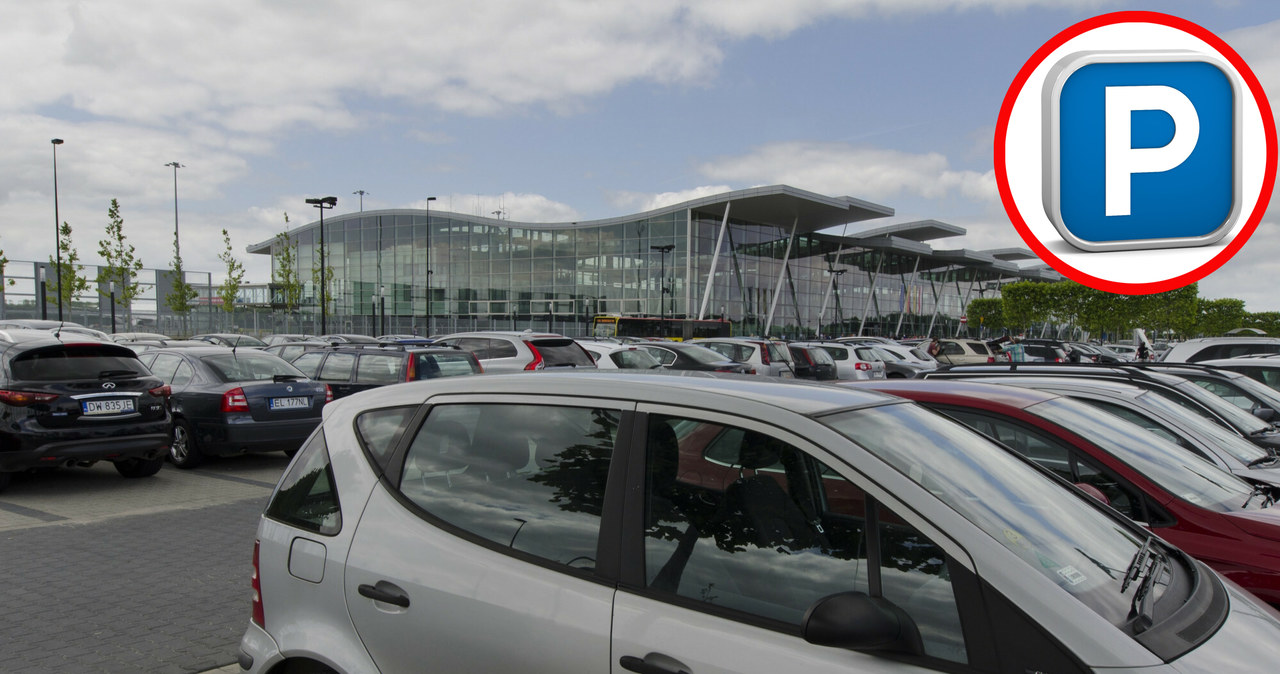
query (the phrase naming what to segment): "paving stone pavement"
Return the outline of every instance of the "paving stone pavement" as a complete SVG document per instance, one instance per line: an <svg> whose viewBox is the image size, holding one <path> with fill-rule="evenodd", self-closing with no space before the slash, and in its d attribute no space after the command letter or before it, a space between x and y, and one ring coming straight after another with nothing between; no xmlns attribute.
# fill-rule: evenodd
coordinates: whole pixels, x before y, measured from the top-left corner
<svg viewBox="0 0 1280 674"><path fill-rule="evenodd" d="M108 476L123 493L138 489L146 497L130 501L128 516L93 510L92 505L122 507L109 488L94 496L94 476L65 478L78 488L67 498L82 500L72 514L67 505L50 502L42 486L0 498L0 674L156 673L167 674L201 672L231 665L225 671L239 671L234 664L238 643L250 614L251 557L257 522L275 478L257 473L247 478L215 470L185 472L166 467L156 478L121 480L110 467ZM176 502L172 482L187 484L193 502ZM223 502L198 496L206 489L221 489ZM284 463L274 465L276 477Z"/></svg>

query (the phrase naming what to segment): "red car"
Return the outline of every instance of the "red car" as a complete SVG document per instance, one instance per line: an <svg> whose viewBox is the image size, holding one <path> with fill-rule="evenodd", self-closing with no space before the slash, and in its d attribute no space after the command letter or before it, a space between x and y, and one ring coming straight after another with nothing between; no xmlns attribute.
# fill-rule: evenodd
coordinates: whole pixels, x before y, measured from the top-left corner
<svg viewBox="0 0 1280 674"><path fill-rule="evenodd" d="M955 380L903 380L848 383L842 386L869 388L903 397L954 418L999 441L1068 481L1103 499L1116 509L1273 605L1280 607L1280 509L1270 486L1255 485L1222 470L1189 451L1127 421L1076 400L1039 390Z"/></svg>

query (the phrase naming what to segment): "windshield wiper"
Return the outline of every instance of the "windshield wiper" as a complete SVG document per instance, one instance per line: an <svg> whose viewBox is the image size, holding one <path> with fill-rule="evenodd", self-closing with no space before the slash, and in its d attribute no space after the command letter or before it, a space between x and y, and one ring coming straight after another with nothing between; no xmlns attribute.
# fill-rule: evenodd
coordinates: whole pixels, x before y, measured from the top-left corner
<svg viewBox="0 0 1280 674"><path fill-rule="evenodd" d="M1264 484L1255 484L1252 492L1241 507L1243 509L1247 509L1254 497L1259 496L1264 497L1261 507L1266 508L1275 503L1276 499L1271 486Z"/></svg>
<svg viewBox="0 0 1280 674"><path fill-rule="evenodd" d="M1276 462L1278 457L1274 455L1269 455L1249 461L1246 465L1247 468L1254 468L1258 466Z"/></svg>
<svg viewBox="0 0 1280 674"><path fill-rule="evenodd" d="M1157 551L1151 552L1145 546L1148 552L1145 568L1138 571L1141 581L1131 605L1131 624L1135 634L1144 632L1152 626L1153 622L1154 596L1153 589L1160 577L1164 575L1168 567L1168 563L1163 553ZM1151 542L1150 536L1147 542Z"/></svg>
<svg viewBox="0 0 1280 674"><path fill-rule="evenodd" d="M1151 554L1151 544L1154 538L1154 535L1149 534L1141 547L1135 554L1124 573L1123 580L1121 587L1121 593L1125 592L1133 581L1139 578Z"/></svg>

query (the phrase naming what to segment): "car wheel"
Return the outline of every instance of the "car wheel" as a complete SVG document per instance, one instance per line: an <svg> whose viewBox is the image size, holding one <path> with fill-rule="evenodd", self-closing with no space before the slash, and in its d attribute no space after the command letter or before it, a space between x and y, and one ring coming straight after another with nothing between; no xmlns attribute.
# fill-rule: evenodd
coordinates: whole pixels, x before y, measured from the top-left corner
<svg viewBox="0 0 1280 674"><path fill-rule="evenodd" d="M127 478L135 478L152 476L159 472L163 465L164 461L164 456L154 459L145 459L137 458L122 460L114 462L114 466L119 474Z"/></svg>
<svg viewBox="0 0 1280 674"><path fill-rule="evenodd" d="M174 424L172 441L169 452L169 459L176 467L186 469L193 468L202 463L204 458L199 449L190 425L185 419L177 419Z"/></svg>

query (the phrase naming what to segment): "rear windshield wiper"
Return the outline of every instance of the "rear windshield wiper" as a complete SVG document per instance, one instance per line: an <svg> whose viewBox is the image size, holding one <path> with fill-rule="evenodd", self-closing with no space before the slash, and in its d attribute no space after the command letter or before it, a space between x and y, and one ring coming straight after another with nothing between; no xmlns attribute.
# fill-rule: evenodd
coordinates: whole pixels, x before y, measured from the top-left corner
<svg viewBox="0 0 1280 674"><path fill-rule="evenodd" d="M106 379L124 377L136 377L140 376L140 373L132 370L122 369L116 370L103 370L98 373L98 379Z"/></svg>

